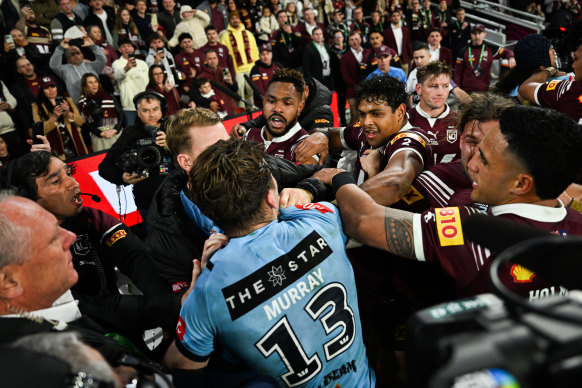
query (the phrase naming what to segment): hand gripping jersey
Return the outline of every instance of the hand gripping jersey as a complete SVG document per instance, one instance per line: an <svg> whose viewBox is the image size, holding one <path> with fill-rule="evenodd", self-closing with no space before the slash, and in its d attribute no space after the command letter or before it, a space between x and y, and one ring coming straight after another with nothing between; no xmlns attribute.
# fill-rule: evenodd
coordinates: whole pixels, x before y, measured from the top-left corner
<svg viewBox="0 0 582 388"><path fill-rule="evenodd" d="M535 98L535 104L548 107L567 114L580 124L582 124L582 81L554 80L540 85L536 89L534 94Z"/></svg>
<svg viewBox="0 0 582 388"><path fill-rule="evenodd" d="M379 149L380 153L384 156L387 164L396 153L409 150L418 155L422 162L424 170L432 165L433 158L429 140L423 133L417 130L407 123L402 129L389 140L387 144ZM366 137L364 131L359 122L341 129L340 137L342 144L346 149L356 150L358 154L354 171L354 177L359 185L367 179L368 175L362 168L360 160L366 150L371 149Z"/></svg>
<svg viewBox="0 0 582 388"><path fill-rule="evenodd" d="M196 361L206 360L214 349L215 339L223 346L226 360L241 362L260 373L274 377L284 387L372 387L376 384L373 371L369 368L362 336L353 271L345 253L344 244L346 240L337 208L328 203L314 203L281 210L281 219L243 237L233 238L226 247L215 253L182 308L178 325L176 345L185 356Z"/></svg>
<svg viewBox="0 0 582 388"><path fill-rule="evenodd" d="M422 214L415 214L413 220L415 255L419 261L433 262L438 264L455 279L459 296L473 295L490 291L488 274L490 265L496 254L483 247L466 240L463 235L462 220L468 216L480 211L473 207L463 206L431 209ZM490 207L489 214L524 223L558 234L566 236L570 234L582 235L582 215L571 209L562 207L555 208L522 203ZM558 285L550 283L524 267L509 262L500 271L501 280L511 290L532 300L555 294L563 294L568 291Z"/></svg>

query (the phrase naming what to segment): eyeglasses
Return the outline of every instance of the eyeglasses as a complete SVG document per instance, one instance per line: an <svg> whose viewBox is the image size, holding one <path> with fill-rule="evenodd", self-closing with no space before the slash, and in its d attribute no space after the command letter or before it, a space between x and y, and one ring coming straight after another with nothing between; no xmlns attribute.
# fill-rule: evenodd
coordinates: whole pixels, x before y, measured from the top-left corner
<svg viewBox="0 0 582 388"><path fill-rule="evenodd" d="M82 53L79 51L73 51L75 52L70 52L69 55L72 56L79 55Z"/></svg>

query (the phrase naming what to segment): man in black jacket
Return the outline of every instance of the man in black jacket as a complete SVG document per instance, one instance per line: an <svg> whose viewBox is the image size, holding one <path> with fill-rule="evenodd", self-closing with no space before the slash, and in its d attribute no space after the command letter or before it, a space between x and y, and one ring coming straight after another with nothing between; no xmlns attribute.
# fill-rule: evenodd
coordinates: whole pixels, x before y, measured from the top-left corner
<svg viewBox="0 0 582 388"><path fill-rule="evenodd" d="M84 26L88 27L92 25L96 25L100 27L103 37L108 43L112 45L114 44L112 34L116 18L115 11L113 7L103 5L103 0L90 0L89 4L90 8L88 16L84 20Z"/></svg>
<svg viewBox="0 0 582 388"><path fill-rule="evenodd" d="M134 101L138 117L134 125L127 127L107 153L106 157L99 166L99 174L108 181L117 185L133 185L133 193L137 207L143 219L147 222L147 210L155 192L166 176L169 164L163 165L159 163L152 167L146 168L134 168L123 162L128 158L123 156L127 151L140 149L139 141L146 139L155 139L156 149L160 154L163 161L169 162L169 157L164 148L166 144L166 136L162 129L162 119L166 112L166 100L161 94L147 90L135 96Z"/></svg>
<svg viewBox="0 0 582 388"><path fill-rule="evenodd" d="M312 32L312 43L305 45L303 56L303 70L305 78L315 78L330 90L334 90L333 74L336 69L335 66L336 62L333 58L332 53L324 42L323 30L319 27L315 27Z"/></svg>
<svg viewBox="0 0 582 388"><path fill-rule="evenodd" d="M180 168L172 171L156 192L147 216L151 228L145 241L153 263L159 275L171 284L174 292L178 292L189 285L192 272L192 259L201 257L204 244L209 235L219 231L212 221L202 214L189 197L187 186L189 172L195 159L209 146L220 140L228 140L228 135L218 116L209 110L200 108L182 110L171 118L167 126L167 139L168 147ZM286 188L281 193L281 208L300 203L323 200L328 193L318 180L307 178L320 168L312 165L296 165L281 158L267 155L266 160L273 175L277 181L280 188Z"/></svg>

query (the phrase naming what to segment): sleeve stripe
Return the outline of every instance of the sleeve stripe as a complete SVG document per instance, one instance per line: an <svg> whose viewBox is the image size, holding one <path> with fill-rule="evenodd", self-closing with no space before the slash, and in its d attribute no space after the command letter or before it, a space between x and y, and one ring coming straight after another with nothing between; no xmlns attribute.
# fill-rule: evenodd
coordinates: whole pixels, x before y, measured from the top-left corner
<svg viewBox="0 0 582 388"><path fill-rule="evenodd" d="M411 151L415 153L420 159L422 163L422 167L423 169L425 165L425 161L423 155L418 151L414 149L410 148L402 148L397 150L391 155L390 160L388 160L388 162L398 153L402 151Z"/></svg>
<svg viewBox="0 0 582 388"><path fill-rule="evenodd" d="M194 354L187 349L186 348L179 339L176 338L175 341L176 346L182 355L191 360L197 362L202 362L206 361L209 357L211 355L203 356L199 356Z"/></svg>
<svg viewBox="0 0 582 388"><path fill-rule="evenodd" d="M418 261L426 261L424 254L423 239L421 222L422 214L413 214L413 237L414 243L415 255Z"/></svg>
<svg viewBox="0 0 582 388"><path fill-rule="evenodd" d="M101 237L100 243L103 243L104 240L107 235L121 225L124 225L120 223L117 224L113 226L105 232L103 234Z"/></svg>
<svg viewBox="0 0 582 388"><path fill-rule="evenodd" d="M545 84L539 84L534 91L534 97L536 105L540 106L541 105L538 98L538 92L541 86L547 85Z"/></svg>
<svg viewBox="0 0 582 388"><path fill-rule="evenodd" d="M340 139L341 143L345 150L346 149L350 149L350 148L347 144L345 140L345 128L347 127L345 127L340 130Z"/></svg>

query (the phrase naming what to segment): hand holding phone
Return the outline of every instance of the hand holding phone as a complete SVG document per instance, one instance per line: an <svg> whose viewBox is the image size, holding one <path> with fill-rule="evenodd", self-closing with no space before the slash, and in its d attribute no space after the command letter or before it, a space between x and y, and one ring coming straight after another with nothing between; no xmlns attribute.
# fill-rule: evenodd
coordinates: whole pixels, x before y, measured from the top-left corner
<svg viewBox="0 0 582 388"><path fill-rule="evenodd" d="M44 130L43 123L42 121L38 121L33 124L32 131L32 136L33 144L43 144L43 140L37 137L37 135L44 136Z"/></svg>

